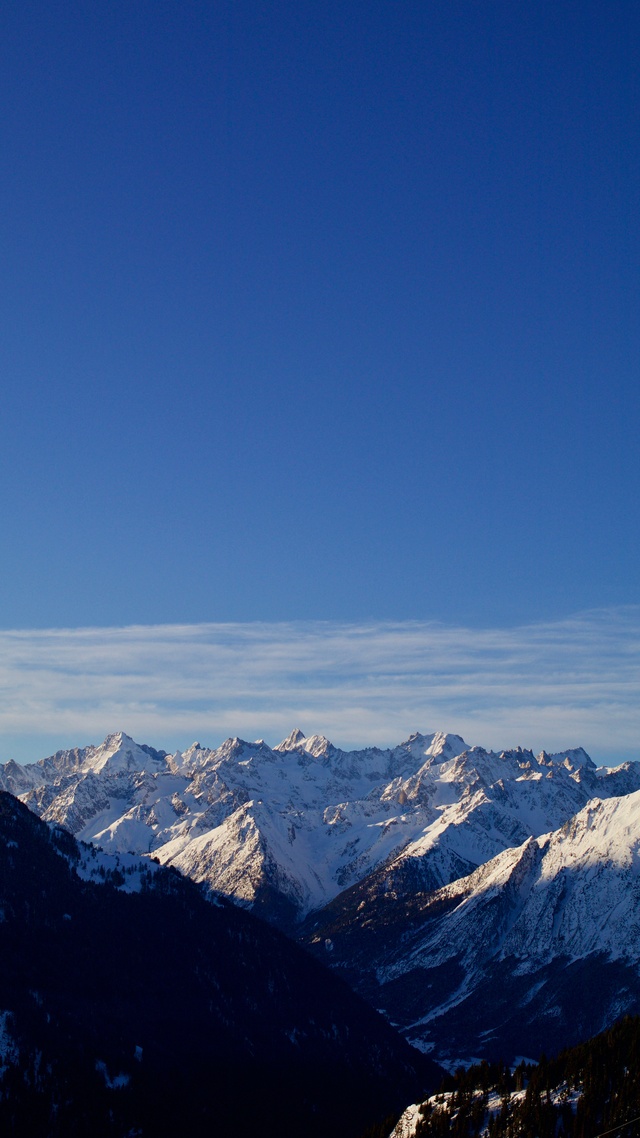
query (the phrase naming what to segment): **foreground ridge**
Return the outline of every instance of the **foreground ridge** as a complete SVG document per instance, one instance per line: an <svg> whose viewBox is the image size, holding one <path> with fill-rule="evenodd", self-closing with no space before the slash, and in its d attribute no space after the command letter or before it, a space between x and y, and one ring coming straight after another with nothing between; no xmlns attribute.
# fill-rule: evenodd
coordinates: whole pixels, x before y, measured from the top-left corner
<svg viewBox="0 0 640 1138"><path fill-rule="evenodd" d="M392 1132L391 1138L439 1138L448 1134L464 1135L470 1138L502 1138L516 1134L521 1138L592 1138L634 1134L640 1115L640 1018L627 1017L605 1032L574 1048L566 1050L553 1059L542 1058L538 1064L522 1061L513 1069L500 1062L477 1065L446 1079L438 1093L406 1110Z"/></svg>
<svg viewBox="0 0 640 1138"><path fill-rule="evenodd" d="M78 844L66 830L47 826L11 795L0 793L0 1131L21 1137L84 1138L88 1134L119 1138L124 1134L160 1135L230 1133L246 1138L259 1134L297 1138L300 1132L321 1138L329 1131L344 1138L358 1138L365 1125L384 1115L408 1086L434 1082L435 1064L429 1068L383 1020L340 981L280 933L221 898L213 905L193 882L147 860L110 857Z"/></svg>

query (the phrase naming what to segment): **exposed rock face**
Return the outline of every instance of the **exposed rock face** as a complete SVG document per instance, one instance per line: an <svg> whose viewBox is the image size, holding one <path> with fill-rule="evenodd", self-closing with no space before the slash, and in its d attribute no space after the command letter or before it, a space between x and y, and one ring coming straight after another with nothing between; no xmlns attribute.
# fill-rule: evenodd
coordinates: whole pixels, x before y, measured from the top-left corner
<svg viewBox="0 0 640 1138"><path fill-rule="evenodd" d="M582 749L538 757L520 749L496 754L468 745L457 735L414 735L394 749L343 752L322 736L305 737L298 728L276 748L231 738L214 751L195 744L185 752L171 755L138 744L122 733L109 736L101 746L65 751L26 767L11 762L0 768L0 787L15 793L45 820L61 823L78 836L110 850L150 854L288 928L311 911L321 909L343 891L363 883L362 901L380 892L434 889L465 875L501 851L561 825L596 794L602 797L640 787L639 773L630 763L614 771L598 771Z"/></svg>

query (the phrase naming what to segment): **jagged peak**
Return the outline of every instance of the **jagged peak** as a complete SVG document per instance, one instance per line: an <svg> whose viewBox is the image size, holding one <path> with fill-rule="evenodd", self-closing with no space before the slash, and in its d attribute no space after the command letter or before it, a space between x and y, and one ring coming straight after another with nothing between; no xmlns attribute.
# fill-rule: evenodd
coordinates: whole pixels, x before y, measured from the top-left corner
<svg viewBox="0 0 640 1138"><path fill-rule="evenodd" d="M326 756L332 754L335 750L333 744L323 735L313 735L304 739L302 745L305 751L315 757Z"/></svg>
<svg viewBox="0 0 640 1138"><path fill-rule="evenodd" d="M164 764L167 758L166 752L160 752L145 744L139 744L123 730L108 735L100 746L87 748L78 754L82 757L80 769L86 773L90 771L96 774L102 771L115 773L126 770L140 770L153 771L158 769L158 764Z"/></svg>
<svg viewBox="0 0 640 1138"><path fill-rule="evenodd" d="M224 755L239 753L243 751L245 747L251 746L251 744L237 736L231 736L225 739L215 753Z"/></svg>
<svg viewBox="0 0 640 1138"><path fill-rule="evenodd" d="M418 732L414 732L395 749L410 751L415 754L422 752L426 757L447 759L452 758L469 749L468 745L461 736L441 731L425 734Z"/></svg>
<svg viewBox="0 0 640 1138"><path fill-rule="evenodd" d="M291 732L280 744L273 748L276 751L284 752L294 750L305 743L306 737L304 733L296 726Z"/></svg>
<svg viewBox="0 0 640 1138"><path fill-rule="evenodd" d="M208 748L202 746L202 744L198 741L194 741L187 749L183 754L185 759L191 758L199 752L208 750Z"/></svg>
<svg viewBox="0 0 640 1138"><path fill-rule="evenodd" d="M468 750L468 745L462 737L456 734L446 733L438 730L433 736L428 752L434 757L442 755L445 757L454 757Z"/></svg>
<svg viewBox="0 0 640 1138"><path fill-rule="evenodd" d="M117 732L108 734L103 742L98 749L105 749L113 750L121 748L123 746L137 746L135 740L125 732L121 730Z"/></svg>
<svg viewBox="0 0 640 1138"><path fill-rule="evenodd" d="M542 752L548 763L555 765L561 765L574 770L582 768L596 770L596 765L586 751L581 747L577 747L550 754Z"/></svg>

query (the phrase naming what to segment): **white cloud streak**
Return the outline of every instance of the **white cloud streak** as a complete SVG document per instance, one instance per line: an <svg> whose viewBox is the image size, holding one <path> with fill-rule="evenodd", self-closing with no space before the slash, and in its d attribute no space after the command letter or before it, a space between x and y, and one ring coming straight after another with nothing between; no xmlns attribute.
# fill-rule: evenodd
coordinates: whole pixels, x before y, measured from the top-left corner
<svg viewBox="0 0 640 1138"><path fill-rule="evenodd" d="M582 744L599 759L640 756L640 605L582 613L562 621L503 629L471 629L424 622L345 624L326 622L171 625L116 628L0 631L0 734L19 752L19 738L60 737L60 745L98 740L111 730L124 729L137 738L166 747L185 746L196 736L213 745L230 733L276 741L298 723L305 730L323 732L343 746L396 743L413 730L448 729L489 747L524 745L551 749Z"/></svg>

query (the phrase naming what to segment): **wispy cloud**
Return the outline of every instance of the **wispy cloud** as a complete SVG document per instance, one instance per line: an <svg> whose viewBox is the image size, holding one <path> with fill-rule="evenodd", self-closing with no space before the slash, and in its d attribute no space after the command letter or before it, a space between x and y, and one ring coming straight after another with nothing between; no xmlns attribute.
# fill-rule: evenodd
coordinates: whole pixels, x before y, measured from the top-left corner
<svg viewBox="0 0 640 1138"><path fill-rule="evenodd" d="M38 738L81 744L119 728L165 748L187 744L196 736L213 745L230 733L276 741L298 723L304 730L324 732L341 745L397 742L413 730L447 729L488 746L525 745L550 749L581 744L602 760L640 755L640 606L585 612L562 621L503 629L473 629L422 622L347 624L325 622L172 625L98 629L21 630L0 632L0 757L24 757Z"/></svg>

